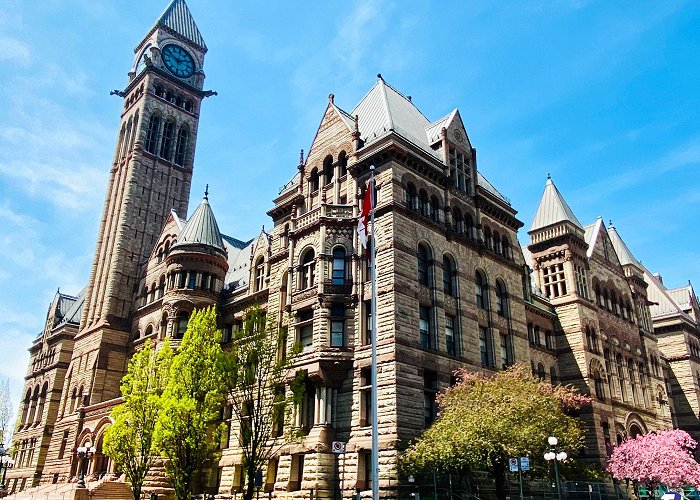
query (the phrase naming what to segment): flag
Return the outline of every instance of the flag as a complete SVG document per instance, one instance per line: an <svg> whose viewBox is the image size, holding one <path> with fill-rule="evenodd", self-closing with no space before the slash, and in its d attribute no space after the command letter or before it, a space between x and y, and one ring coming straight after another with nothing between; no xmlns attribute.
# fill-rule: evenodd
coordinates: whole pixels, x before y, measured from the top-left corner
<svg viewBox="0 0 700 500"><path fill-rule="evenodd" d="M365 193L362 202L361 211L358 220L357 232L359 241L363 248L367 248L370 218L372 208L371 203L371 194L369 186L365 191Z"/></svg>

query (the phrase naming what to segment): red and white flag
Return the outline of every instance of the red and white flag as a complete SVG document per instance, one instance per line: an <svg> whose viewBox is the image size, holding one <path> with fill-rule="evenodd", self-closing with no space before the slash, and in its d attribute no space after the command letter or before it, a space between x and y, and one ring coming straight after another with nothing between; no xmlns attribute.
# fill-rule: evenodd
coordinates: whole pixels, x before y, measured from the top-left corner
<svg viewBox="0 0 700 500"><path fill-rule="evenodd" d="M371 194L369 186L366 190L362 201L361 210L358 220L357 233L358 231L358 238L363 248L367 248L371 212L372 208L371 203Z"/></svg>

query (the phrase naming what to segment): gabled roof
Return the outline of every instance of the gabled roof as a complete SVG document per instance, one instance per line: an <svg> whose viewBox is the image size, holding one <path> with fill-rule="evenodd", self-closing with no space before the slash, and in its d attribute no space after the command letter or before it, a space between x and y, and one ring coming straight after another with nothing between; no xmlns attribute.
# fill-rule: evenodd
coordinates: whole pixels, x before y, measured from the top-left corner
<svg viewBox="0 0 700 500"><path fill-rule="evenodd" d="M154 27L164 27L173 31L206 51L206 45L202 36L186 3L185 0L173 0L156 22Z"/></svg>
<svg viewBox="0 0 700 500"><path fill-rule="evenodd" d="M567 221L582 230L582 226L567 203L550 178L548 178L546 183L545 188L532 224L529 232L538 230L557 223Z"/></svg>
<svg viewBox="0 0 700 500"><path fill-rule="evenodd" d="M584 241L588 244L587 255L588 259L592 257L594 248L600 232L603 227L602 217L599 216L594 224L587 225L584 229Z"/></svg>
<svg viewBox="0 0 700 500"><path fill-rule="evenodd" d="M350 115L359 117L359 130L366 145L391 130L417 145L430 154L437 155L429 146L426 133L426 129L430 124L429 120L422 114L409 98L405 96L388 84L379 76L375 84L352 111Z"/></svg>
<svg viewBox="0 0 700 500"><path fill-rule="evenodd" d="M457 114L458 110L455 108L451 113L440 119L436 121L429 124L426 128L426 134L428 138L428 141L431 145L441 139L441 131L443 127L447 127Z"/></svg>
<svg viewBox="0 0 700 500"><path fill-rule="evenodd" d="M622 265L633 265L638 268L641 269L639 262L633 255L628 247L622 239L614 226L608 226L607 231L614 249Z"/></svg>
<svg viewBox="0 0 700 500"><path fill-rule="evenodd" d="M187 222L177 238L177 242L173 246L173 248L189 244L200 244L209 246L225 252L226 250L219 228L212 210L208 202L206 195L201 203Z"/></svg>
<svg viewBox="0 0 700 500"><path fill-rule="evenodd" d="M668 315L686 315L680 305L676 302L660 279L643 266L644 278L648 285L647 291L648 299L651 303L650 310L652 317Z"/></svg>

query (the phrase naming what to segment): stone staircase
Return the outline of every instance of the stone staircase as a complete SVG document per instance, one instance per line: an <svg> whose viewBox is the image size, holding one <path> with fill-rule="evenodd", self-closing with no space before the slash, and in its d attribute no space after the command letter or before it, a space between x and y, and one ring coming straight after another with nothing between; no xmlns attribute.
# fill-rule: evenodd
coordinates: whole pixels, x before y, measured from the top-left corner
<svg viewBox="0 0 700 500"><path fill-rule="evenodd" d="M134 498L130 487L127 483L116 481L104 481L90 491L90 500L134 500Z"/></svg>

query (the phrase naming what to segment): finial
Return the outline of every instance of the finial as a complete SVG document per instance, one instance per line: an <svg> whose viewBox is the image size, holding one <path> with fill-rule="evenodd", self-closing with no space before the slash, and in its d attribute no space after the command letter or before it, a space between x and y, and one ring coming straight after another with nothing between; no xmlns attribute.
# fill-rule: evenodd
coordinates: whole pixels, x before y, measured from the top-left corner
<svg viewBox="0 0 700 500"><path fill-rule="evenodd" d="M355 130L357 133L359 130L359 115L356 114L354 118L354 122Z"/></svg>
<svg viewBox="0 0 700 500"><path fill-rule="evenodd" d="M381 73L378 73L377 76L378 80L383 81L384 81L382 76Z"/></svg>
<svg viewBox="0 0 700 500"><path fill-rule="evenodd" d="M330 104L333 104L334 102L334 94L330 93L332 94L329 94L328 99Z"/></svg>
<svg viewBox="0 0 700 500"><path fill-rule="evenodd" d="M611 219L609 219L609 227L612 227L613 225L613 223Z"/></svg>
<svg viewBox="0 0 700 500"><path fill-rule="evenodd" d="M549 172L547 174L547 180L551 180L551 176Z"/></svg>
<svg viewBox="0 0 700 500"><path fill-rule="evenodd" d="M412 96L408 95L410 96L407 96L408 101L411 102L412 102Z"/></svg>
<svg viewBox="0 0 700 500"><path fill-rule="evenodd" d="M204 198L208 200L208 196L209 192L208 189L209 185L207 183L205 189L205 194Z"/></svg>
<svg viewBox="0 0 700 500"><path fill-rule="evenodd" d="M301 166L304 162L304 152L303 147L300 151L299 163Z"/></svg>

